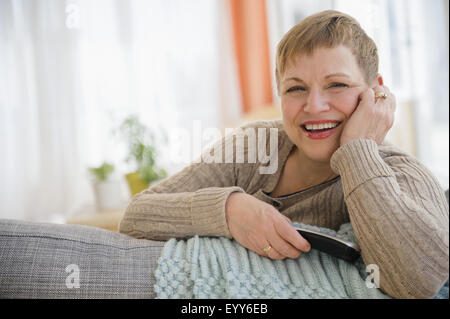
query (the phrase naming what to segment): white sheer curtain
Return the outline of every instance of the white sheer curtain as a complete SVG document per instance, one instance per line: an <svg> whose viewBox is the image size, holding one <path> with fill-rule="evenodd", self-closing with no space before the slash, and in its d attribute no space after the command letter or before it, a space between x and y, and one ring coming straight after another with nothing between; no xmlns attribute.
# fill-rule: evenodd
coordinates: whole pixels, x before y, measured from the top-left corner
<svg viewBox="0 0 450 319"><path fill-rule="evenodd" d="M86 172L86 167L98 165L105 160L112 161L123 175L129 169L123 162L125 149L112 138L111 129L127 115L134 113L153 130L166 133L176 126L191 130L193 121L198 119L204 127L222 127L234 122L240 113L235 72L232 56L228 11L223 1L199 0L194 1L172 0L133 1L95 0L1 0L0 8L0 218L25 219L47 221L69 213L87 202L93 202L93 195ZM161 145L162 165L171 173L181 167L170 163L167 153L168 145Z"/></svg>
<svg viewBox="0 0 450 319"><path fill-rule="evenodd" d="M356 18L378 46L380 57L380 72L383 76L384 82L395 94L398 102L394 126L387 136L389 140L404 150L418 157L437 177L444 188L449 188L449 105L448 14L448 0L319 0L267 0L271 49L274 56L276 46L284 33L306 16L323 10L334 9L347 13Z"/></svg>

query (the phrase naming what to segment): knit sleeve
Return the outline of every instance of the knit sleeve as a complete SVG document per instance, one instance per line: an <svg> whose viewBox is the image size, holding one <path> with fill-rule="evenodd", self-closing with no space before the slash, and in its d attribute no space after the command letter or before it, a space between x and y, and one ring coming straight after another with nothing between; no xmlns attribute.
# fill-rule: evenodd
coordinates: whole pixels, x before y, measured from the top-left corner
<svg viewBox="0 0 450 319"><path fill-rule="evenodd" d="M231 193L236 192L244 192L242 188L235 186L234 168L232 164L223 164L207 163L203 162L193 163L179 172L135 196L126 209L124 216L119 225L119 232L138 238L145 238L155 240L167 240L171 238L182 238L196 235L205 236L222 236L231 237L227 226L225 214L225 203Z"/></svg>
<svg viewBox="0 0 450 319"><path fill-rule="evenodd" d="M225 210L225 204L230 194L234 192L245 192L246 186L254 176L259 176L255 172L261 163L250 160L255 158L255 148L250 148L249 136L256 136L257 129L261 126L269 128L268 124L260 122L254 122L238 128L224 137L209 148L205 150L199 159L176 174L135 196L127 208L119 226L119 231L134 237L156 240L167 240L171 238L184 238L196 235L203 236L223 236L231 238L226 221ZM216 155L221 159L216 161Z"/></svg>
<svg viewBox="0 0 450 319"><path fill-rule="evenodd" d="M333 155L330 162L332 169L341 176L344 195L350 218L361 248L363 258L366 265L373 264L377 265L379 270L380 288L386 293L395 298L433 298L448 278L449 270L448 254L449 250L449 210L444 191L432 173L415 158L392 148L390 153L383 158L379 151L379 147L373 140L359 139L340 147Z"/></svg>

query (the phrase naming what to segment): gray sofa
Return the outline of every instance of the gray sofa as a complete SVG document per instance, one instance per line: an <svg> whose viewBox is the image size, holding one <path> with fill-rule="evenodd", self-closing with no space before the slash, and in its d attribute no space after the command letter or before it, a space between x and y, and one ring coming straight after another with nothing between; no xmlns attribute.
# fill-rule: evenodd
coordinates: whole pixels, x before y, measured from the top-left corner
<svg viewBox="0 0 450 319"><path fill-rule="evenodd" d="M155 280L153 272L156 268L158 259L164 242L160 242L133 238L126 235L92 227L76 225L62 225L0 219L0 298L155 298L153 287ZM448 280L445 292L448 299ZM446 193L448 201L448 189Z"/></svg>
<svg viewBox="0 0 450 319"><path fill-rule="evenodd" d="M0 220L0 298L154 298L153 286L155 281L153 273L164 242L136 239L126 235L92 227L77 225L62 225L11 220Z"/></svg>

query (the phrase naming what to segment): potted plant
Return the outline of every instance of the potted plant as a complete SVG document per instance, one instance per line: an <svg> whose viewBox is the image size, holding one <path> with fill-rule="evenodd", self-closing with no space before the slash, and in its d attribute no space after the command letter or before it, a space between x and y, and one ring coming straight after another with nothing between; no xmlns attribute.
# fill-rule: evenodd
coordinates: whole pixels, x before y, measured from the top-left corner
<svg viewBox="0 0 450 319"><path fill-rule="evenodd" d="M166 177L167 173L164 169L157 167L155 157L156 157L155 138L151 131L142 123L141 123L136 115L131 115L122 122L118 130L122 138L127 142L128 148L127 162L133 161L135 166L135 170L125 175L132 196L148 188L151 183Z"/></svg>
<svg viewBox="0 0 450 319"><path fill-rule="evenodd" d="M122 204L121 192L121 188L120 181L111 178L114 171L114 165L107 162L104 162L101 166L97 167L89 167L88 171L90 175L94 191L97 209L102 211L115 210L120 208Z"/></svg>

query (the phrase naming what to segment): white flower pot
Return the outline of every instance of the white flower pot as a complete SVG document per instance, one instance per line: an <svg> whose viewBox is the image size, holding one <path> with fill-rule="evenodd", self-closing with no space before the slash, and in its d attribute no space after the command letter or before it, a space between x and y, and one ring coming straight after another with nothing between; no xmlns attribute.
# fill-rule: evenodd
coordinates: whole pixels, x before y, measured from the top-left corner
<svg viewBox="0 0 450 319"><path fill-rule="evenodd" d="M116 181L112 180L114 181L109 181L101 182L93 184L94 191L96 200L96 205L98 210L106 211L109 210L116 210L121 208L122 204L122 190L120 181Z"/></svg>

